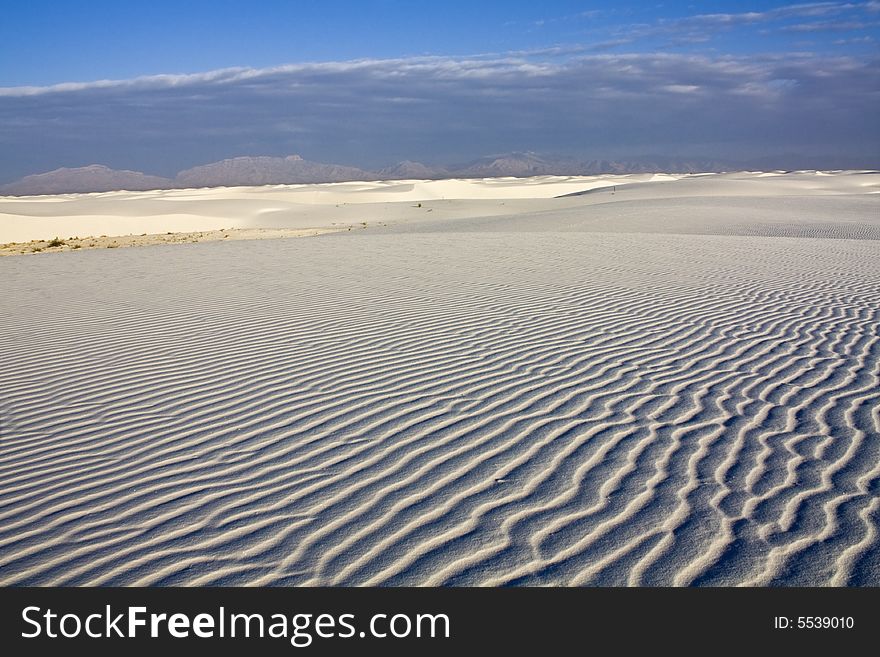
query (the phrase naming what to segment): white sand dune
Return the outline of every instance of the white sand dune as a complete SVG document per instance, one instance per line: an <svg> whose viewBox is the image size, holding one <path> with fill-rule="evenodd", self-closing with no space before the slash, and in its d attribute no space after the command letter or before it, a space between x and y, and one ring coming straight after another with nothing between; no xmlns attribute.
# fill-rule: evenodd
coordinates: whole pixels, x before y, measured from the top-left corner
<svg viewBox="0 0 880 657"><path fill-rule="evenodd" d="M633 177L629 185L563 198L547 198L591 188L578 183L544 194L540 182L484 182L509 196L436 201L429 216L407 195L386 227L294 240L220 242L3 258L0 345L0 579L2 585L507 585L880 585L880 174L851 172L820 176L810 172L775 176L735 174L650 181ZM140 219L151 203L198 204L202 217L253 220L254 208L285 203L295 190L261 188L112 194L50 200L1 201L4 231L24 215L74 224L108 198ZM392 191L346 183L350 206L377 212ZM265 228L300 221L277 212ZM81 209L60 219L49 207Z"/></svg>
<svg viewBox="0 0 880 657"><path fill-rule="evenodd" d="M435 210L445 218L505 214L511 211L510 202L525 199L526 207L537 207L534 201L606 186L649 181L653 175L633 175L620 176L508 178L471 180L365 182L174 190L159 190L147 192L114 192L24 197L0 197L0 242L22 242L56 237L204 231L227 228L317 228L364 222L414 220ZM425 204L422 213L412 213L413 203L432 201L441 207L436 208ZM451 204L452 199L467 202Z"/></svg>
<svg viewBox="0 0 880 657"><path fill-rule="evenodd" d="M723 213L735 202L741 204L760 198L762 212L767 198L777 198L772 211L786 210L786 199L795 196L825 197L845 194L861 196L861 202L873 208L873 200L864 196L880 193L876 174L868 172L829 175L816 171L790 174L755 174L751 173L678 175L662 174L637 174L571 177L552 176L466 180L366 182L105 193L25 197L0 197L0 243L16 243L60 237L113 236L262 228L303 230L381 224L413 224L428 221L456 220L571 209L614 202L612 220L630 209L622 201L637 202L629 216L625 230L653 229L658 216L643 214L642 202L651 198L656 211L671 204L713 201ZM661 218L667 232L680 230L683 215L675 208ZM593 213L594 223L601 228L610 217ZM709 220L727 225L729 217L710 215ZM735 220L743 219L741 209L732 210Z"/></svg>

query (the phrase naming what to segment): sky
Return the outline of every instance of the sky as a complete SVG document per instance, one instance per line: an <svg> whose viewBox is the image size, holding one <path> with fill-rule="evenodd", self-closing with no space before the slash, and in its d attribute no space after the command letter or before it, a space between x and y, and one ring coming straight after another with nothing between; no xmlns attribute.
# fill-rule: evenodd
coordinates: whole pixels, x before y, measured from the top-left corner
<svg viewBox="0 0 880 657"><path fill-rule="evenodd" d="M880 167L880 1L832 2L569 2L369 0L350 1L192 0L186 1L0 0L0 184L31 173L95 163L170 177L191 166L234 156L299 154L307 159L375 168L407 159L447 165L493 154L526 150L589 159L627 159L651 155L742 160L790 154Z"/></svg>

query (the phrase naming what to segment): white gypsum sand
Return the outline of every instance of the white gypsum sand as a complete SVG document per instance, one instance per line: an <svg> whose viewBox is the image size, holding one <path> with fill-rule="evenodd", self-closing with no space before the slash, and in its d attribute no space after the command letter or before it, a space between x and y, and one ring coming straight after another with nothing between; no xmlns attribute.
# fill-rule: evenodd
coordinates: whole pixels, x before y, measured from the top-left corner
<svg viewBox="0 0 880 657"><path fill-rule="evenodd" d="M868 172L768 174L752 173L631 179L593 192L589 180L547 192L547 180L456 182L459 199L419 196L414 182L398 202L382 196L398 183L345 184L347 201L295 202L291 187L130 193L1 200L3 241L29 221L75 236L81 221L197 216L251 228L320 228L344 222L369 228L294 240L230 241L4 258L0 349L0 585L404 584L429 585L876 585L880 584L880 195L880 175Z"/></svg>
<svg viewBox="0 0 880 657"><path fill-rule="evenodd" d="M48 196L0 197L0 243L19 243L56 238L143 235L275 228L312 230L318 228L336 229L359 228L366 222L380 223L503 214L532 207L545 207L540 200L600 187L675 178L667 175L635 174L622 176L507 178L471 180L364 182L170 190L139 192L112 192Z"/></svg>

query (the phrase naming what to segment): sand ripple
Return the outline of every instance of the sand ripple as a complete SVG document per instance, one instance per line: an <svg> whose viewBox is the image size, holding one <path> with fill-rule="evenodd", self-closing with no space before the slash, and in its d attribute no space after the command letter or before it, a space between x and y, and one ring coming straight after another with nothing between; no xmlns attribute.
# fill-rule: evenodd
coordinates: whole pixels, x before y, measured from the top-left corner
<svg viewBox="0 0 880 657"><path fill-rule="evenodd" d="M0 343L0 583L7 585L335 584L556 585L880 584L880 251L875 240L748 236L611 233L507 233L353 235L298 241L220 243L4 261Z"/></svg>

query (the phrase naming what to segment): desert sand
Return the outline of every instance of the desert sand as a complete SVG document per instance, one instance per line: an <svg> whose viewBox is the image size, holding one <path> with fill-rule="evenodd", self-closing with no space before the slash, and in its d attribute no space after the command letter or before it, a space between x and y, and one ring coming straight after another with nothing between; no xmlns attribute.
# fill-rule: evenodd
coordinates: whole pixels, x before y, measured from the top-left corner
<svg viewBox="0 0 880 657"><path fill-rule="evenodd" d="M345 229L341 228L324 228L304 229L282 228L242 228L184 232L185 231L154 234L144 233L140 235L103 235L86 237L72 236L65 238L58 237L0 244L0 256L23 255L33 255L43 253L57 253L82 249L106 249L188 243L195 243L227 239L238 240L273 239L314 236Z"/></svg>
<svg viewBox="0 0 880 657"><path fill-rule="evenodd" d="M139 192L0 199L0 243L74 236L237 230L330 231L307 239L240 239L10 257L0 260L4 291L0 303L0 585L880 585L880 174L873 172L748 173L369 183Z"/></svg>
<svg viewBox="0 0 880 657"><path fill-rule="evenodd" d="M632 174L616 176L506 178L471 180L364 182L123 192L23 197L0 197L0 246L0 254L31 253L36 245L44 252L46 244L22 246L30 241L47 241L58 238L73 242L87 238L93 241L117 236L146 237L134 245L188 241L184 238L169 240L162 237L168 233L199 235L200 241L225 238L217 232L232 232L240 238L259 239L258 230L279 229L305 232L357 229L393 222L443 218L471 218L546 208L546 199L599 188L614 189L619 185L679 178L665 174Z"/></svg>

